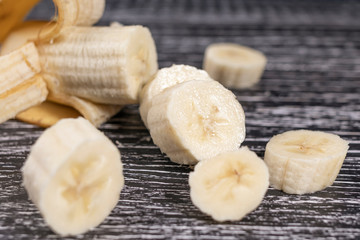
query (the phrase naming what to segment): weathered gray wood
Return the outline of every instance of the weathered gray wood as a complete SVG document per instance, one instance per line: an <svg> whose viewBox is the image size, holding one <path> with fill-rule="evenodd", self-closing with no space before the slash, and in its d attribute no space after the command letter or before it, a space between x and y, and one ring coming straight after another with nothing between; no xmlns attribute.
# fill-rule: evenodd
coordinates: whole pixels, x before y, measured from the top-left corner
<svg viewBox="0 0 360 240"><path fill-rule="evenodd" d="M284 131L303 128L327 131L338 134L350 143L350 148L342 169L333 186L316 193L299 196L285 194L270 187L259 208L239 222L218 223L201 213L190 201L188 181L189 167L178 165L169 161L152 142L148 132L142 123L136 105L126 107L123 111L103 125L101 129L121 149L126 184L118 204L109 217L98 228L75 238L82 239L301 239L360 239L360 23L360 3L355 1L327 1L319 0L293 1L279 0L275 1L213 0L108 0L105 15L99 24L104 25L112 21L119 21L126 24L145 24L150 28L157 44L160 67L169 66L175 62L201 67L204 50L209 43L224 41L240 43L263 51L269 60L265 74L259 84L248 90L233 90L244 108L246 115L247 136L245 144L263 158L265 146L271 136ZM27 198L26 190L21 186L22 180L20 170L31 146L44 130L31 125L12 120L0 125L0 239L58 239L45 224L34 205ZM29 17L48 17L49 1L41 4Z"/></svg>

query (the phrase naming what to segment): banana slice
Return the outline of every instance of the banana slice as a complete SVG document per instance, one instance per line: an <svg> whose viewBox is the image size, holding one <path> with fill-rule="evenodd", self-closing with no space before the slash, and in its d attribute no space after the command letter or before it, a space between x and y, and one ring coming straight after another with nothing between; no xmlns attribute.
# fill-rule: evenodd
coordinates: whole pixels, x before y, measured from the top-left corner
<svg viewBox="0 0 360 240"><path fill-rule="evenodd" d="M38 53L33 43L30 43L25 45L21 48L9 54L0 57L0 123L16 116L20 112L32 106L39 104L45 100L48 94L48 91L42 77L38 75L40 71L40 65Z"/></svg>
<svg viewBox="0 0 360 240"><path fill-rule="evenodd" d="M269 174L266 164L253 152L246 147L242 147L238 151L223 153L209 160L202 161L196 165L194 171L189 174L190 195L192 202L203 212L209 215L216 221L241 220L244 216L257 208L260 204L269 186Z"/></svg>
<svg viewBox="0 0 360 240"><path fill-rule="evenodd" d="M323 189L331 185L336 178L339 172L346 155L348 148L348 143L336 135L319 131L299 130L295 130L282 133L271 138L266 147L265 155L264 159L269 168L270 174L270 183L275 188L291 194L299 194L312 193Z"/></svg>
<svg viewBox="0 0 360 240"><path fill-rule="evenodd" d="M179 83L191 80L212 80L206 72L198 69L194 67L186 65L173 65L173 66L165 68L160 69L153 78L150 82L148 82L142 90L140 96L140 109L139 107L140 115L146 127L147 125L147 118L148 112L152 105L152 101L153 97L164 91L166 89Z"/></svg>
<svg viewBox="0 0 360 240"><path fill-rule="evenodd" d="M174 162L181 164L195 164L199 161L211 158L222 152L232 151L239 148L245 137L245 117L243 109L232 92L223 87L221 84L215 81L202 80L193 80L181 83L167 89L153 98L151 107L148 113L147 121L151 136L155 144Z"/></svg>
<svg viewBox="0 0 360 240"><path fill-rule="evenodd" d="M123 105L128 104L138 103L138 96L140 89L158 69L157 60L156 48L150 32L147 28L140 26L130 26L126 27L67 27L52 44L42 44L38 46L45 80L48 80L47 74L57 79L56 82L48 83L49 89L53 92L57 90L68 95L86 99L96 103ZM57 89L52 89L53 85Z"/></svg>
<svg viewBox="0 0 360 240"><path fill-rule="evenodd" d="M0 43L4 40L9 32L18 24L23 21L23 20L28 13L40 0L1 0L0 3Z"/></svg>
<svg viewBox="0 0 360 240"><path fill-rule="evenodd" d="M208 46L205 52L203 67L213 79L217 80L225 86L229 88L247 88L252 86L259 82L267 61L265 56L259 51L240 45L229 43L218 43Z"/></svg>
<svg viewBox="0 0 360 240"><path fill-rule="evenodd" d="M24 185L31 199L39 209L47 224L51 227L53 231L63 236L81 234L98 225L108 216L117 203L124 184L124 180L122 172L122 165L119 151L116 147L104 134L99 131L89 122L81 117L76 119L64 119L45 131L35 143L22 169Z"/></svg>

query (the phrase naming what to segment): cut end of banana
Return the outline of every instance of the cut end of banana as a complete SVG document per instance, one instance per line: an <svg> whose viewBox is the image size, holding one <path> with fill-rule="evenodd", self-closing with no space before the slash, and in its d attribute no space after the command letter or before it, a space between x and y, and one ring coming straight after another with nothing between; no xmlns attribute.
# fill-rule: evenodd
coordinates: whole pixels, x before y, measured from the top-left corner
<svg viewBox="0 0 360 240"><path fill-rule="evenodd" d="M158 71L155 75L152 80L148 82L142 90L140 96L140 109L139 107L140 115L146 127L147 125L147 116L148 112L152 105L152 99L166 89L180 83L192 80L212 80L208 74L204 70L200 70L194 67L186 65L172 65L171 67L163 68Z"/></svg>
<svg viewBox="0 0 360 240"><path fill-rule="evenodd" d="M339 172L346 155L348 148L348 143L336 135L319 131L301 130L295 130L282 133L271 138L266 147L265 155L264 159L269 168L270 174L270 183L275 188L291 194L299 194L312 193L323 189L333 184Z"/></svg>
<svg viewBox="0 0 360 240"><path fill-rule="evenodd" d="M216 221L232 221L241 220L244 216L257 208L260 204L269 186L269 175L267 167L264 161L246 147L242 147L238 151L223 153L211 159L202 161L195 166L194 172L190 173L189 180L191 200L201 211L209 215Z"/></svg>
<svg viewBox="0 0 360 240"><path fill-rule="evenodd" d="M182 164L195 164L199 161L213 157L222 152L232 151L239 148L245 137L245 117L243 109L232 92L223 87L220 83L213 81L192 80L192 81L183 82L167 89L153 98L152 106L149 111L147 120L150 133L155 144L159 146L162 152L166 153L172 161Z"/></svg>
<svg viewBox="0 0 360 240"><path fill-rule="evenodd" d="M209 45L205 51L203 67L213 79L218 81L228 88L247 88L252 86L259 82L265 67L267 61L265 56L260 52L251 48L231 43L217 43Z"/></svg>
<svg viewBox="0 0 360 240"><path fill-rule="evenodd" d="M120 192L124 184L120 154L118 149L104 134L99 131L88 121L82 118L75 119L64 119L46 130L34 144L22 170L25 187L31 199L39 209L47 224L57 233L63 236L81 234L98 225L107 217L118 202Z"/></svg>

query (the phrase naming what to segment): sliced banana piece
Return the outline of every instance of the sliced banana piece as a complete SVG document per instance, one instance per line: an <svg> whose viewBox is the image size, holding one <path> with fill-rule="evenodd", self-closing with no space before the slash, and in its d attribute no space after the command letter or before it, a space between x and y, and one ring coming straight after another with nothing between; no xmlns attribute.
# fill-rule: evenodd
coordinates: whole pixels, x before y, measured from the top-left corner
<svg viewBox="0 0 360 240"><path fill-rule="evenodd" d="M269 174L266 164L253 152L246 147L241 147L240 150L220 154L212 159L202 161L196 165L194 171L189 174L190 195L192 202L203 212L209 215L216 221L241 220L244 216L257 208L260 204L269 186Z"/></svg>
<svg viewBox="0 0 360 240"><path fill-rule="evenodd" d="M177 84L183 82L191 80L212 80L209 76L204 70L200 70L194 67L186 65L172 65L171 67L163 68L158 71L151 81L148 82L142 90L140 96L140 109L139 107L140 115L146 127L147 125L147 116L148 112L152 105L152 101L153 97L164 91L164 90Z"/></svg>
<svg viewBox="0 0 360 240"><path fill-rule="evenodd" d="M75 119L65 119L44 131L44 132L32 147L29 155L22 169L24 185L31 199L39 209L46 222L53 231L63 236L81 234L98 225L108 216L117 203L124 183L120 153L116 146L102 133L95 128L90 122L82 118Z"/></svg>
<svg viewBox="0 0 360 240"><path fill-rule="evenodd" d="M47 81L49 75L57 79L56 83L48 83L50 91L55 91L52 87L53 84L57 90L69 95L86 99L96 103L123 105L128 104L138 103L138 96L140 89L158 69L157 60L156 48L150 32L147 28L140 26L130 26L126 27L67 27L52 44L42 44L38 46L44 77Z"/></svg>
<svg viewBox="0 0 360 240"><path fill-rule="evenodd" d="M29 43L17 50L6 55L0 57L0 123L16 116L20 112L32 106L39 104L45 100L48 94L45 82L39 74L40 68L39 55L33 43Z"/></svg>
<svg viewBox="0 0 360 240"><path fill-rule="evenodd" d="M287 193L294 194L299 194L312 193L323 189L333 184L339 172L346 155L348 148L348 143L336 135L319 131L301 130L295 130L282 133L271 138L267 144L264 159L269 168L270 176L270 183L274 188L282 190Z"/></svg>
<svg viewBox="0 0 360 240"><path fill-rule="evenodd" d="M245 137L245 117L243 109L233 93L225 88L219 83L215 81L201 80L190 80L192 81L183 82L167 89L153 98L151 107L148 113L147 121L151 136L155 144L159 146L161 151L167 154L171 161L181 164L195 164L199 161L211 158L222 152L232 151L239 148Z"/></svg>
<svg viewBox="0 0 360 240"><path fill-rule="evenodd" d="M259 82L265 67L267 61L265 55L258 51L241 45L229 43L216 43L208 46L205 52L203 67L213 79L218 81L228 88L247 88L252 86Z"/></svg>

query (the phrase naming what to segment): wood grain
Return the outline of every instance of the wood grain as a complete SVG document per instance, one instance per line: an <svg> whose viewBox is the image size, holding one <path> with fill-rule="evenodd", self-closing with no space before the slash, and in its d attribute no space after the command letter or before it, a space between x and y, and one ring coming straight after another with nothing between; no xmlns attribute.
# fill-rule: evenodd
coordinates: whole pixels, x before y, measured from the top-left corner
<svg viewBox="0 0 360 240"><path fill-rule="evenodd" d="M113 21L119 21L126 24L143 24L149 27L157 44L160 66L165 67L175 63L188 64L201 68L203 54L207 45L214 42L234 42L252 47L264 52L269 60L264 76L259 84L247 90L233 90L245 110L247 134L244 144L263 158L266 143L273 135L289 130L304 128L331 132L339 135L350 143L350 148L339 175L333 185L317 193L298 196L285 194L270 187L261 205L241 221L218 223L200 212L191 202L189 195L188 176L191 168L170 162L153 143L140 118L137 105L128 106L100 128L121 150L126 185L121 194L118 204L109 217L97 228L74 239L360 239L360 30L359 1L293 1L197 0L108 0L105 14L99 25L106 25ZM25 190L22 186L21 168L32 145L44 129L13 120L0 124L0 239L55 239L59 238L47 227L35 206L29 201ZM45 1L28 17L48 18L50 3Z"/></svg>

